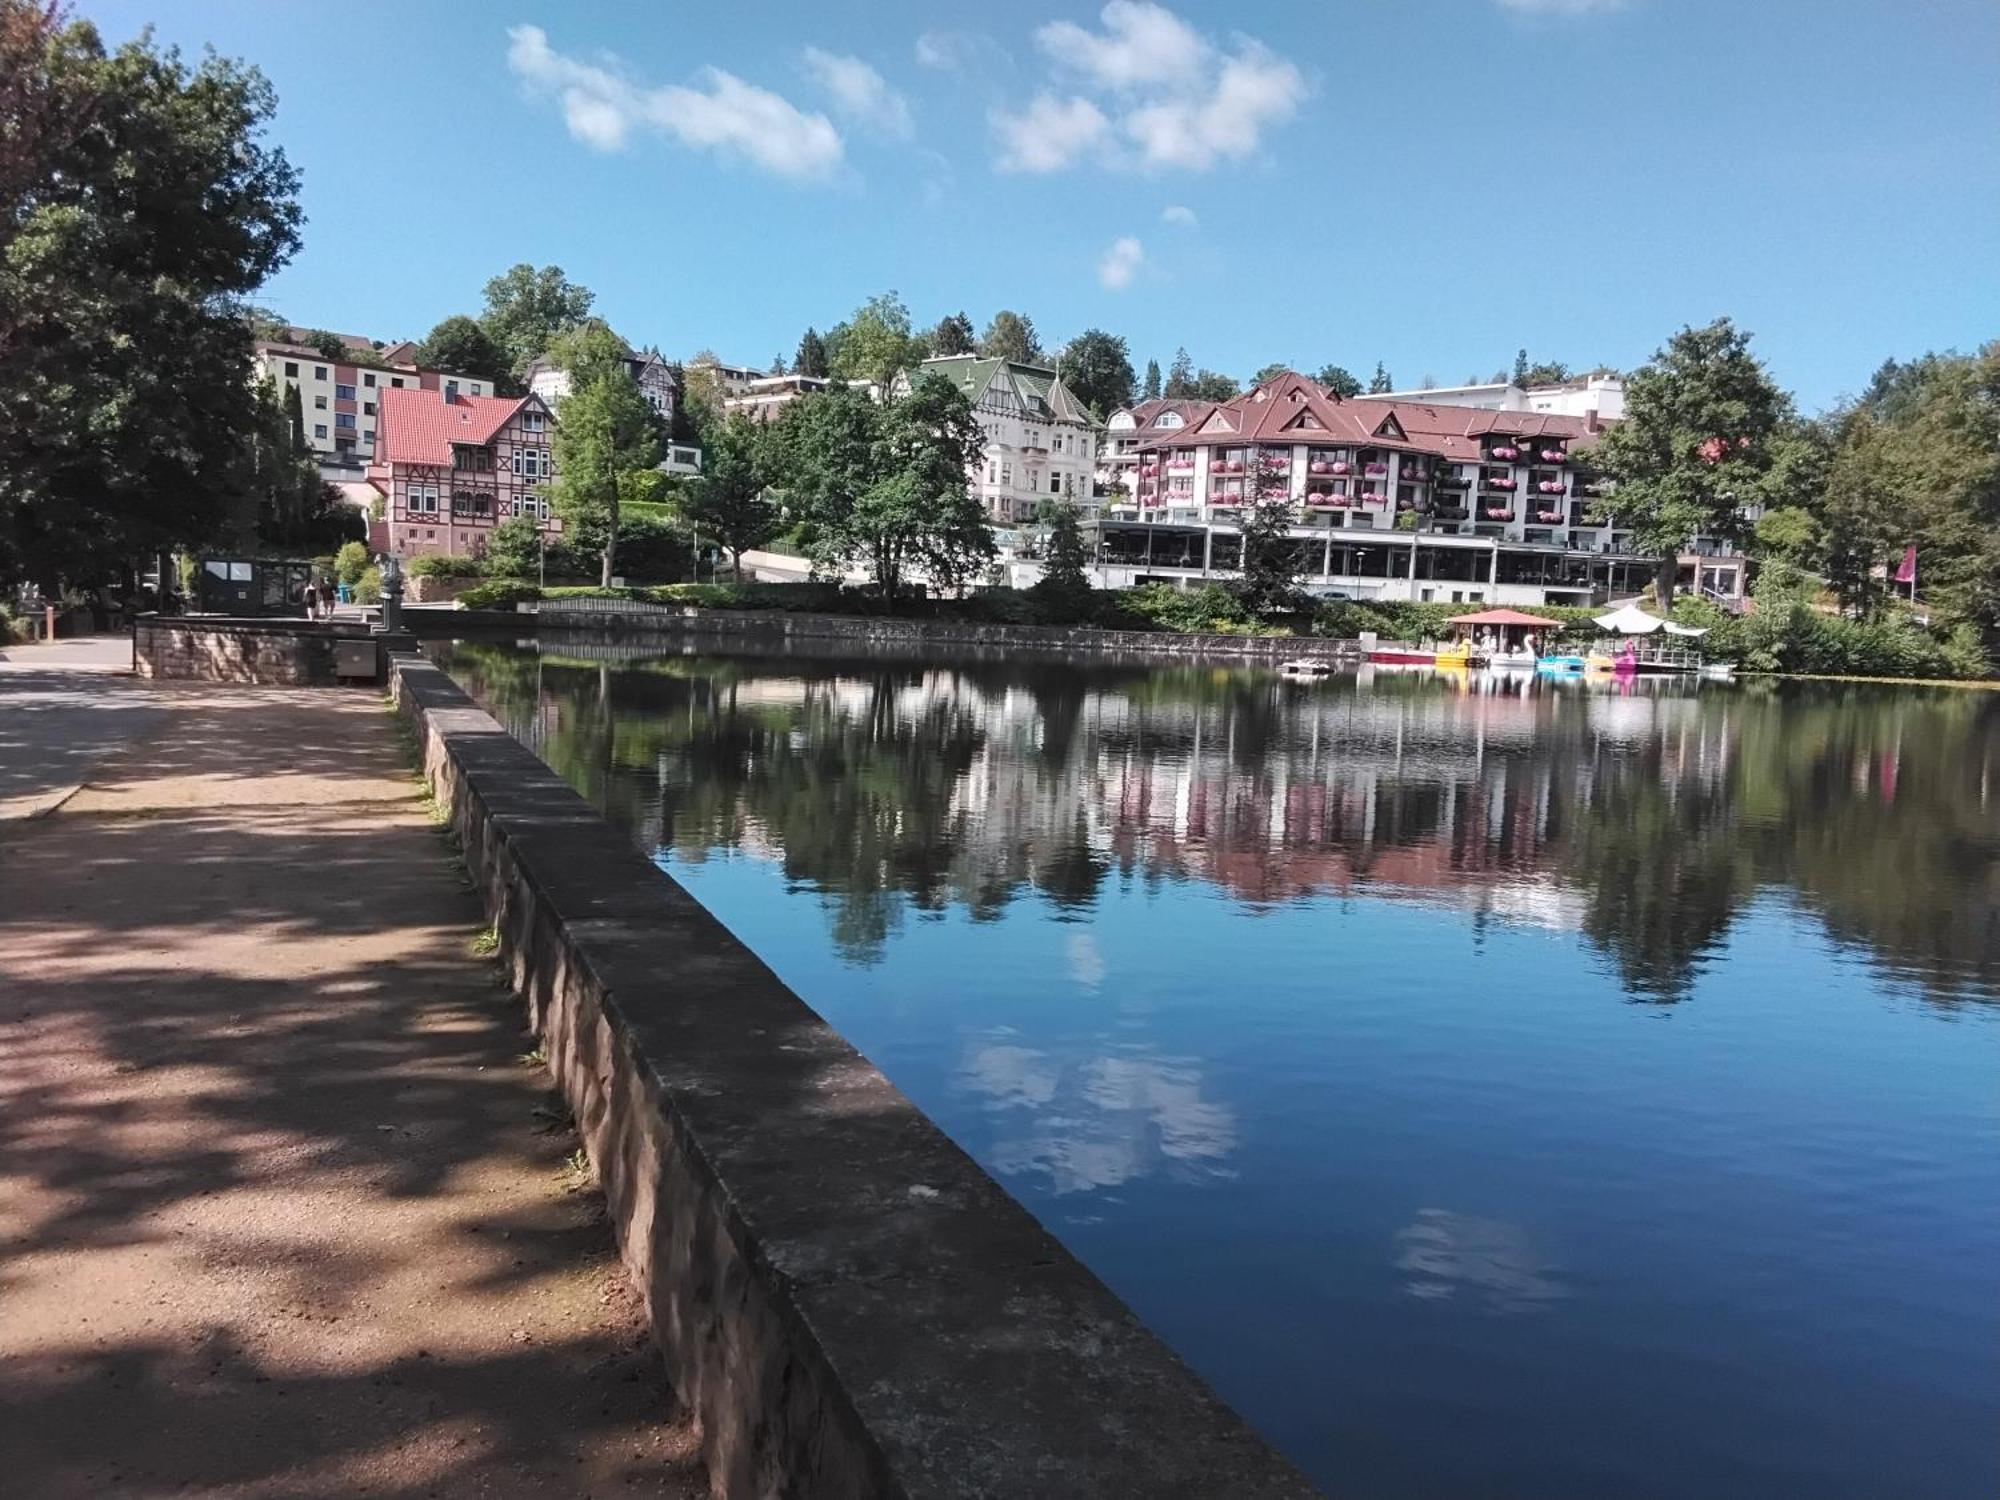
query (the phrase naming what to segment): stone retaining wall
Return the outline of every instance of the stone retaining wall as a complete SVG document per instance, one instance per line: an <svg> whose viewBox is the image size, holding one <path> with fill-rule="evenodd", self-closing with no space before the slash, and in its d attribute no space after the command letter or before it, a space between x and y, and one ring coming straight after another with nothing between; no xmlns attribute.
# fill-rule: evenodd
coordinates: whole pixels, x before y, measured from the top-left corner
<svg viewBox="0 0 2000 1500"><path fill-rule="evenodd" d="M1271 637L1106 630L1083 626L1063 627L764 611L733 611L593 600L543 602L533 614L518 617L522 627L624 640L645 633L682 635L700 633L775 639L834 639L866 644L955 644L1076 653L1089 652L1157 658L1219 658L1270 663L1303 657L1356 662L1364 656L1360 642L1316 637Z"/></svg>
<svg viewBox="0 0 2000 1500"><path fill-rule="evenodd" d="M137 676L270 685L333 686L344 680L336 675L334 650L337 641L374 639L366 626L351 623L319 622L287 618L164 617L147 614L134 623L134 668ZM383 680L380 665L374 680Z"/></svg>
<svg viewBox="0 0 2000 1500"><path fill-rule="evenodd" d="M721 925L433 666L401 655L393 660L394 699L417 731L425 769L492 915L504 964L526 1004L604 1187L623 1256L644 1298L674 1386L699 1419L716 1496L883 1497L1300 1497L1314 1492L1009 1196Z"/></svg>

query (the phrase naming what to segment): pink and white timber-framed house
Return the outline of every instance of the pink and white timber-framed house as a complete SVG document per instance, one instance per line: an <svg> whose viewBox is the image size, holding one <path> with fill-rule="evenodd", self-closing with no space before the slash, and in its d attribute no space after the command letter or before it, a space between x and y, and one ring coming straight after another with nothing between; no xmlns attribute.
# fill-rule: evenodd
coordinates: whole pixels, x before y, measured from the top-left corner
<svg viewBox="0 0 2000 1500"><path fill-rule="evenodd" d="M503 521L521 515L534 518L551 538L562 528L551 507L553 418L541 397L474 397L447 390L393 389L382 391L375 462L368 469L369 480L383 496L388 551L403 558L432 554L483 556L493 529Z"/></svg>

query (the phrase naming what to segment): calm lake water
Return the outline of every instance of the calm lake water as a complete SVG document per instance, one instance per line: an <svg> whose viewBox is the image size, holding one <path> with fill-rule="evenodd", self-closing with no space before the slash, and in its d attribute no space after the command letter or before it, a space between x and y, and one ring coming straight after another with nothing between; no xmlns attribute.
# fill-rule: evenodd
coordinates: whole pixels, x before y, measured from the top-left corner
<svg viewBox="0 0 2000 1500"><path fill-rule="evenodd" d="M454 675L759 953L1088 1263L1252 1421L1337 1496L1566 1500L2000 1495L2000 694L1804 685L1488 683L1370 671L1303 688L1254 670L702 655L587 663L513 647L455 646Z"/></svg>

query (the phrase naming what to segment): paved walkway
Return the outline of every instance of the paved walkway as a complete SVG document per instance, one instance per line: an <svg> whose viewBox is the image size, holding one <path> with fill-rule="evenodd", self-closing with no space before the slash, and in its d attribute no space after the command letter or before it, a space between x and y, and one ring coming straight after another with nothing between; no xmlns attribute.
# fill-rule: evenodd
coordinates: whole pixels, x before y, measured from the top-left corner
<svg viewBox="0 0 2000 1500"><path fill-rule="evenodd" d="M470 947L480 914L418 798L379 698L369 692L215 688L53 672L24 689L11 659L0 679L0 764L22 748L86 783L42 816L0 824L0 1492L27 1497L690 1496L705 1493L690 1423L676 1413L592 1191L564 1165L573 1145L514 1005ZM50 756L45 741L72 737L110 752ZM60 726L21 730L23 710Z"/></svg>

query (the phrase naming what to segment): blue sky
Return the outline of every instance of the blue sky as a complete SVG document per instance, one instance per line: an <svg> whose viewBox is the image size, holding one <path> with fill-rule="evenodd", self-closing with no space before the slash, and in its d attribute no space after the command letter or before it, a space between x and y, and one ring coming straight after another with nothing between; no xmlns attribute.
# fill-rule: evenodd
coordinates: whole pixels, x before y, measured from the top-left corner
<svg viewBox="0 0 2000 1500"><path fill-rule="evenodd" d="M277 4L267 0L80 0L113 41L153 21L162 39L251 59L279 88L278 139L304 174L306 245L267 297L294 320L387 337L418 336L448 313L477 310L484 279L514 262L556 263L599 294L599 310L633 341L760 365L879 290L899 290L921 324L962 308L978 322L1011 305L1054 339L1097 325L1127 337L1137 365L1186 345L1196 362L1242 376L1271 359L1455 381L1508 364L1518 347L1575 364L1638 364L1678 325L1731 314L1809 410L1859 387L1879 360L2000 337L2000 9L1987 0L1277 0L1263 6L1076 2L989 7L850 0L807 5Z"/></svg>

